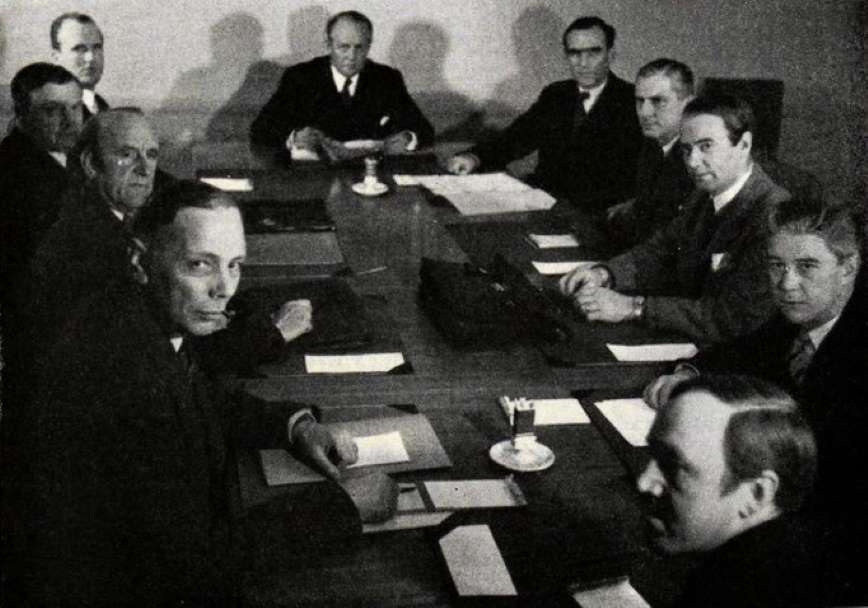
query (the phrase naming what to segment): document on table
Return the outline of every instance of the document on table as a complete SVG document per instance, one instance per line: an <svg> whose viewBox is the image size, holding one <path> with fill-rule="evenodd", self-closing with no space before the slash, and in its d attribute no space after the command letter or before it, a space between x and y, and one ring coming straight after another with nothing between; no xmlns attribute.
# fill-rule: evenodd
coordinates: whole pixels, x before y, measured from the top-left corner
<svg viewBox="0 0 868 608"><path fill-rule="evenodd" d="M563 275L577 268L591 266L599 262L593 261L578 261L556 262L549 262L531 261L532 264L537 272L544 275Z"/></svg>
<svg viewBox="0 0 868 608"><path fill-rule="evenodd" d="M408 462L410 459L399 431L361 437L355 437L353 440L357 447L358 451L357 461L353 464L346 467L351 468L371 466L404 462Z"/></svg>
<svg viewBox="0 0 868 608"><path fill-rule="evenodd" d="M563 399L533 399L529 400L534 410L534 426L560 425L567 424L585 424L591 422L578 400L573 398L565 398ZM498 400L508 420L509 424L513 425L513 415L517 400L504 396Z"/></svg>
<svg viewBox="0 0 868 608"><path fill-rule="evenodd" d="M473 174L461 176L451 175L394 175L395 183L400 186L424 186L434 194L445 197L463 215L478 215L551 209L557 200L550 195L502 172Z"/></svg>
<svg viewBox="0 0 868 608"><path fill-rule="evenodd" d="M573 598L584 608L650 608L650 606L634 588L628 578L624 577L602 585L573 591Z"/></svg>
<svg viewBox="0 0 868 608"><path fill-rule="evenodd" d="M545 210L550 209L557 200L543 190L531 189L522 191L508 192L493 191L487 192L456 192L445 195L450 203L463 215L467 216Z"/></svg>
<svg viewBox="0 0 868 608"><path fill-rule="evenodd" d="M391 353L378 353L335 355L305 355L305 365L307 373L356 373L387 372L406 363L403 354L399 352Z"/></svg>
<svg viewBox="0 0 868 608"><path fill-rule="evenodd" d="M579 243L575 236L571 234L534 234L532 233L528 235L529 241L539 249L567 248L578 247Z"/></svg>
<svg viewBox="0 0 868 608"><path fill-rule="evenodd" d="M521 490L511 476L503 479L473 480L426 481L424 485L430 499L436 510L477 509L525 506L527 502Z"/></svg>
<svg viewBox="0 0 868 608"><path fill-rule="evenodd" d="M201 177L200 181L226 192L249 192L253 191L253 183L251 179L247 178L204 177Z"/></svg>
<svg viewBox="0 0 868 608"><path fill-rule="evenodd" d="M424 186L436 194L445 196L456 193L465 192L520 192L534 189L533 187L503 172L496 172L492 173L478 173L467 175L403 175L397 174L392 176L398 186Z"/></svg>
<svg viewBox="0 0 868 608"><path fill-rule="evenodd" d="M618 361L633 362L671 361L691 358L696 355L698 351L696 345L692 343L665 343L663 344L631 345L622 345L610 344L606 345Z"/></svg>
<svg viewBox="0 0 868 608"><path fill-rule="evenodd" d="M460 596L512 596L517 595L516 589L489 527L485 525L458 526L442 537L439 542L443 554L457 591Z"/></svg>
<svg viewBox="0 0 868 608"><path fill-rule="evenodd" d="M614 399L597 402L596 406L607 419L632 446L641 447L648 446L647 437L657 413L642 398L629 398L627 399Z"/></svg>

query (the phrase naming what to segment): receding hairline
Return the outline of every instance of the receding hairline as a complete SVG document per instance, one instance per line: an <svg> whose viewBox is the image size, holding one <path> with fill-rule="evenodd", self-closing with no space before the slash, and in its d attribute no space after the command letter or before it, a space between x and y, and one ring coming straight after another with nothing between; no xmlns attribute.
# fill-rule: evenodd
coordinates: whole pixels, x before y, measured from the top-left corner
<svg viewBox="0 0 868 608"><path fill-rule="evenodd" d="M101 29L93 18L86 14L78 12L68 12L62 14L53 20L50 29L50 40L52 48L56 50L60 50L60 43L59 36L64 24L70 21L78 23L82 25L90 25L94 27L99 34L101 43L104 43L104 35Z"/></svg>

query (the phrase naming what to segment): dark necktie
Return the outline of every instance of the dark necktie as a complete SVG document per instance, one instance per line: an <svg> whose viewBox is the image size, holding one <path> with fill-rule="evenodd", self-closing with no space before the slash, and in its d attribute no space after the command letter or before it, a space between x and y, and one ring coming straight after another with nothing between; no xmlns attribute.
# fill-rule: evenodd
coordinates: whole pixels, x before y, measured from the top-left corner
<svg viewBox="0 0 868 608"><path fill-rule="evenodd" d="M346 78L344 85L340 93L341 97L344 107L349 108L352 104L352 95L350 89L352 78Z"/></svg>
<svg viewBox="0 0 868 608"><path fill-rule="evenodd" d="M587 113L584 106L584 103L590 96L588 92L580 91L578 95L577 102L574 115L573 130L575 132L579 131L587 118Z"/></svg>
<svg viewBox="0 0 868 608"><path fill-rule="evenodd" d="M807 333L800 333L794 340L788 356L788 365L791 377L797 386L801 386L807 369L809 366L816 350L812 341Z"/></svg>

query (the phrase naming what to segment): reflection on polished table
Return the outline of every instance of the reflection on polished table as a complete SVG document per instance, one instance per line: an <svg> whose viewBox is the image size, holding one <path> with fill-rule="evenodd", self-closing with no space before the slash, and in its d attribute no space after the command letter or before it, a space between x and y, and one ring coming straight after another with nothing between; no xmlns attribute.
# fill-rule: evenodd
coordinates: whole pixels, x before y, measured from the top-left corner
<svg viewBox="0 0 868 608"><path fill-rule="evenodd" d="M390 323L414 372L407 374L303 374L272 367L253 378L238 380L243 390L266 401L298 401L320 405L325 422L372 415L400 415L396 409L372 404L411 404L429 418L454 465L448 470L398 475L398 480L492 478L508 474L488 459L488 447L509 436L508 426L495 401L499 396L568 397L574 391L634 391L663 370L659 364L623 364L607 358L568 367L551 366L540 350L527 344L487 349L457 349L444 340L417 304L420 259L424 257L460 262L469 260L446 225L500 222L516 224L557 221L560 201L553 211L462 218L454 208L415 188L398 188L390 177L396 173L439 173L437 160L431 153L382 160L379 177L391 187L385 195L369 198L355 194L350 187L364 177L362 163L330 167L317 164L277 168L259 163L242 145L203 146L194 150L189 173L252 178L254 191L236 194L239 200L272 199L285 201L324 198L349 271L345 279L356 293L383 309L380 323ZM634 584L650 601L660 590L649 584L660 561L649 554L642 544L639 504L632 477L593 424L538 428L539 439L554 450L557 460L547 472L515 475L530 504L525 508L455 514L439 528L371 535L321 554L260 560L251 566L244 598L252 605L338 605L383 606L460 604L435 540L449 528L465 523L489 523L521 597L511 605L532 605L553 590L564 590L571 583L630 573ZM603 352L602 343L636 331L578 322L581 341ZM241 287L293 281L293 277L246 268Z"/></svg>

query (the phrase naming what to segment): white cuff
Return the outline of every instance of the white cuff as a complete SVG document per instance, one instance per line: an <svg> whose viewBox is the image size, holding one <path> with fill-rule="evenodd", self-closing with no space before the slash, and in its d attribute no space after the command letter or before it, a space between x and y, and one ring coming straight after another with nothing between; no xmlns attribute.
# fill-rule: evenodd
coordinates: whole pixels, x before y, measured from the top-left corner
<svg viewBox="0 0 868 608"><path fill-rule="evenodd" d="M408 151L415 151L418 147L418 138L414 131L407 131L410 135L410 142L407 144L406 149Z"/></svg>
<svg viewBox="0 0 868 608"><path fill-rule="evenodd" d="M315 422L317 422L311 410L307 408L304 408L294 413L289 419L287 423L287 435L289 444L293 445L293 431L296 425L302 420L308 417Z"/></svg>

